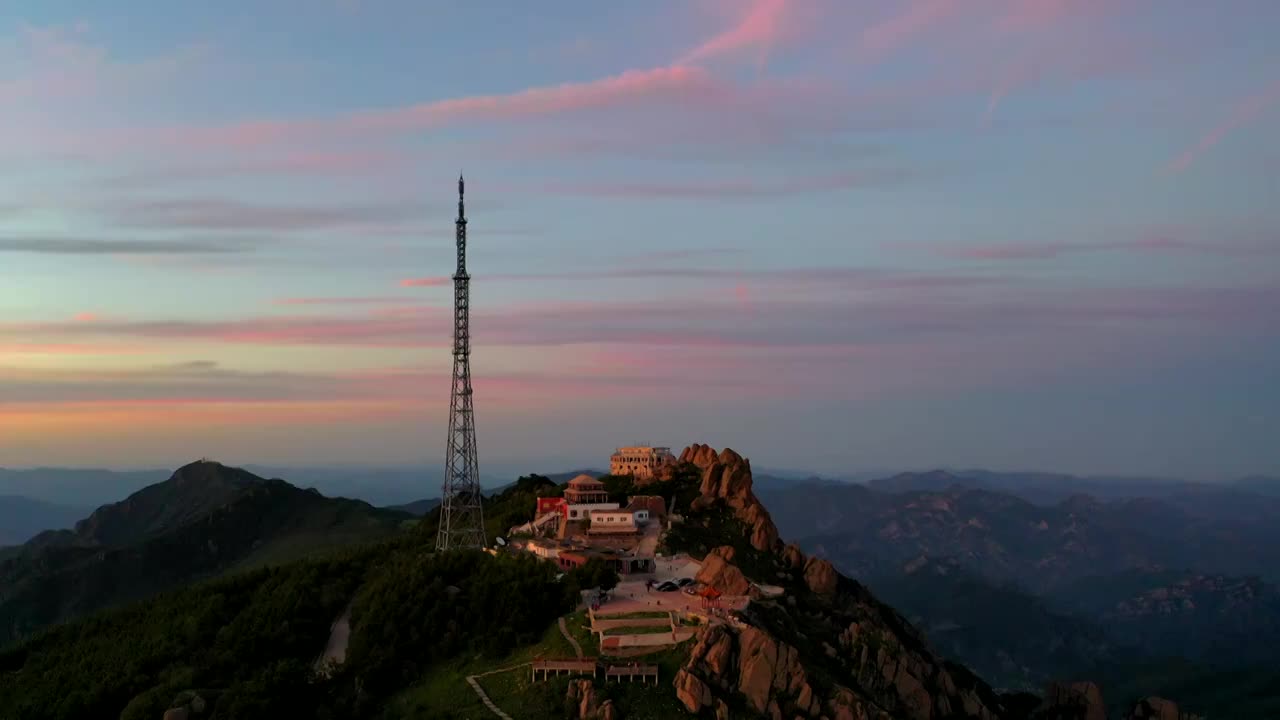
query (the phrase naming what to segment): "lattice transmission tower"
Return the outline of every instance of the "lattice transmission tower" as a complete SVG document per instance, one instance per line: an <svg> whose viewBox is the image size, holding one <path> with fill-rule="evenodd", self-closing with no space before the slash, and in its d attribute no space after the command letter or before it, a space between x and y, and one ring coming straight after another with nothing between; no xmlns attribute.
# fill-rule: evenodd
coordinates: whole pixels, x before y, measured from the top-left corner
<svg viewBox="0 0 1280 720"><path fill-rule="evenodd" d="M456 225L457 267L453 278L455 294L454 307L453 364L445 475L442 491L442 508L436 546L437 551L464 548L485 548L486 544L483 521L482 498L478 469L472 387L469 359L470 353L469 322L469 277L466 267L466 236L467 222L464 209L464 182L461 174L458 181L458 214Z"/></svg>

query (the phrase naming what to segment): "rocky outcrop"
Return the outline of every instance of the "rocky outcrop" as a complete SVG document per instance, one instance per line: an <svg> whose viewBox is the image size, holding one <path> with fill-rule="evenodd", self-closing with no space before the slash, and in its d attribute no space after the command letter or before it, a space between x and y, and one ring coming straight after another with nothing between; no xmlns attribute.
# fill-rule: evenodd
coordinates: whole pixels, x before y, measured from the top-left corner
<svg viewBox="0 0 1280 720"><path fill-rule="evenodd" d="M1095 683L1089 682L1059 683L1054 681L1047 686L1044 700L1031 716L1036 720L1106 720L1106 708L1100 689Z"/></svg>
<svg viewBox="0 0 1280 720"><path fill-rule="evenodd" d="M705 707L711 707L714 699L708 686L701 678L684 668L677 672L674 681L677 697L690 713L696 713Z"/></svg>
<svg viewBox="0 0 1280 720"><path fill-rule="evenodd" d="M784 548L782 556L785 565L792 570L801 570L804 566L806 561L804 554L798 546L794 544L787 544Z"/></svg>
<svg viewBox="0 0 1280 720"><path fill-rule="evenodd" d="M737 696L751 711L771 718L819 718L936 720L960 716L988 720L1000 718L999 708L994 708L972 688L963 687L935 658L922 657L897 644L880 645L873 653L871 642L832 650L836 663L825 663L823 676L829 679L833 668L843 665L850 670L845 684L830 685L816 681L797 648L761 628L714 625L701 630L687 660L675 679L676 694L691 713L716 708L725 697ZM850 634L863 641L871 640L871 634Z"/></svg>
<svg viewBox="0 0 1280 720"><path fill-rule="evenodd" d="M826 558L808 557L795 545L782 545L770 515L753 493L750 463L729 448L718 453L707 445L691 445L680 454L681 465L693 464L700 472L699 495L689 508L691 520L704 510L726 506L746 526L750 548L728 536L705 556L697 580L731 595L752 594L754 583L781 585L783 598L758 597L729 624L714 624L700 628L687 659L673 680L677 698L688 711L704 716L729 717L731 708L778 720L941 720L962 717L978 720L1011 720L1031 716L1038 720L1105 720L1105 706L1096 684L1053 685L1040 705L1034 696L1000 696L964 667L944 661L930 646L922 633L858 582L842 576ZM1166 720L1163 716L1149 714L1160 706L1153 704L1136 718Z"/></svg>
<svg viewBox="0 0 1280 720"><path fill-rule="evenodd" d="M611 700L604 698L602 693L595 687L593 681L588 679L578 679L570 682L566 695L565 702L566 713L576 720L621 720L621 713Z"/></svg>
<svg viewBox="0 0 1280 720"><path fill-rule="evenodd" d="M211 703L195 691L188 690L178 694L172 702L170 708L163 714L163 720L194 720L207 717L207 712L211 712Z"/></svg>
<svg viewBox="0 0 1280 720"><path fill-rule="evenodd" d="M752 586L741 570L731 562L734 555L734 549L729 546L721 546L710 552L703 560L702 565L695 579L704 585L714 587L721 592L727 595L748 595Z"/></svg>
<svg viewBox="0 0 1280 720"><path fill-rule="evenodd" d="M1125 720L1201 720L1200 716L1180 711L1177 703L1158 697L1147 697L1138 701L1125 716Z"/></svg>
<svg viewBox="0 0 1280 720"><path fill-rule="evenodd" d="M728 694L739 693L753 712L772 717L820 717L823 713L822 697L810 683L796 649L777 640L763 630L749 626L738 630L722 625L713 625L701 630L685 664L674 679L678 697L690 712L727 707L722 698Z"/></svg>
<svg viewBox="0 0 1280 720"><path fill-rule="evenodd" d="M838 585L838 575L834 567L829 561L811 556L804 564L804 580L809 589L815 593L828 596L835 593Z"/></svg>
<svg viewBox="0 0 1280 720"><path fill-rule="evenodd" d="M680 463L691 463L701 471L700 497L695 501L692 509L697 510L707 507L719 500L734 510L735 516L749 528L751 546L764 552L776 552L780 544L778 532L769 514L752 490L752 476L749 461L727 447L718 454L708 445L694 444L684 449L679 458Z"/></svg>

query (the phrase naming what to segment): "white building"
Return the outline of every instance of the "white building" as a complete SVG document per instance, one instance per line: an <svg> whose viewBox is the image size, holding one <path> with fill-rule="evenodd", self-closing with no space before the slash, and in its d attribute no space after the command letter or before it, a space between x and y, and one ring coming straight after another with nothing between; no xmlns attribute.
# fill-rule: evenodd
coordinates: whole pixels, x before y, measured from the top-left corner
<svg viewBox="0 0 1280 720"><path fill-rule="evenodd" d="M592 534L608 534L617 533L626 534L635 533L637 529L635 514L631 511L617 509L616 504L614 509L604 510L594 510L589 513L590 523L588 532Z"/></svg>
<svg viewBox="0 0 1280 720"><path fill-rule="evenodd" d="M675 463L676 459L668 447L655 447L647 446L631 446L617 448L611 457L610 464L610 475L631 475L638 479L647 479L652 477L658 469L666 465Z"/></svg>
<svg viewBox="0 0 1280 720"><path fill-rule="evenodd" d="M618 511L620 506L618 503L585 503L581 504L572 504L566 506L566 516L569 521L579 521L588 519L591 513L597 511Z"/></svg>

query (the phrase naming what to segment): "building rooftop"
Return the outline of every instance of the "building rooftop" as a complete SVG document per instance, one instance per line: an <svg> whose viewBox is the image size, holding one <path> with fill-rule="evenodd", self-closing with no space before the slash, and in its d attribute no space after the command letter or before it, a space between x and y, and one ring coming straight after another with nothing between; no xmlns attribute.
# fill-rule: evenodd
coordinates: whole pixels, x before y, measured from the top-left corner
<svg viewBox="0 0 1280 720"><path fill-rule="evenodd" d="M603 488L603 483L591 476L584 473L577 476L569 481L568 485L576 489L593 488Z"/></svg>

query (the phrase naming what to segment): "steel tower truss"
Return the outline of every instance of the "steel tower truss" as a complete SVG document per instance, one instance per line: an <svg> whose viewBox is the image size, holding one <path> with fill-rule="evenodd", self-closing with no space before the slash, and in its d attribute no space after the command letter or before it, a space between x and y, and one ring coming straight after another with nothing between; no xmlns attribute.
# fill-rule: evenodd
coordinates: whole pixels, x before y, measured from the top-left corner
<svg viewBox="0 0 1280 720"><path fill-rule="evenodd" d="M452 387L450 404L445 476L442 492L442 506L436 546L437 551L465 548L486 548L482 506L482 494L479 480L470 364L469 313L469 276L466 269L466 234L467 222L464 210L464 181L460 175L458 182L459 199L456 226L457 266L454 276L454 321Z"/></svg>

